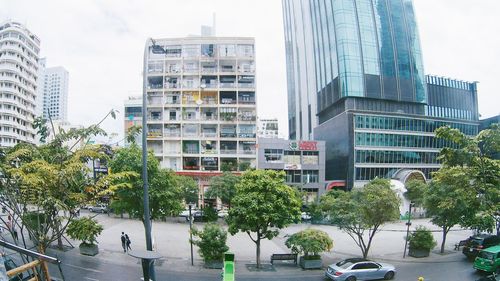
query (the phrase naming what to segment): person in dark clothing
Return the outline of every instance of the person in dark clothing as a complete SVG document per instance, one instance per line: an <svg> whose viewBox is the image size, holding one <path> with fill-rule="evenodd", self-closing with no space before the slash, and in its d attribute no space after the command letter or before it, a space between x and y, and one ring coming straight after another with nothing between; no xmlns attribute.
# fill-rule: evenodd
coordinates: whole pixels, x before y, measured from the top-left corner
<svg viewBox="0 0 500 281"><path fill-rule="evenodd" d="M127 251L131 250L130 244L131 244L130 238L129 238L128 234L125 234L126 244Z"/></svg>
<svg viewBox="0 0 500 281"><path fill-rule="evenodd" d="M122 249L123 247L124 252L126 252L126 238L124 232L122 232L121 237Z"/></svg>

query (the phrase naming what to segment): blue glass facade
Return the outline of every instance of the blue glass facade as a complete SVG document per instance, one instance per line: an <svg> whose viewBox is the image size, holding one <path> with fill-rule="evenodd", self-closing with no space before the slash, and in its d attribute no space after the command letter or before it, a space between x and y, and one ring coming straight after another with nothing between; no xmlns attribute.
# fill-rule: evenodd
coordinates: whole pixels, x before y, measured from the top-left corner
<svg viewBox="0 0 500 281"><path fill-rule="evenodd" d="M326 140L325 180L345 180L348 188L377 177L393 177L404 169L421 171L428 179L440 166L437 156L441 148L452 145L434 137L434 129L446 125L458 129L468 135L474 135L478 133L477 84L432 76L425 76L419 37L412 0L282 0L283 4L288 83L289 124L290 138Z"/></svg>

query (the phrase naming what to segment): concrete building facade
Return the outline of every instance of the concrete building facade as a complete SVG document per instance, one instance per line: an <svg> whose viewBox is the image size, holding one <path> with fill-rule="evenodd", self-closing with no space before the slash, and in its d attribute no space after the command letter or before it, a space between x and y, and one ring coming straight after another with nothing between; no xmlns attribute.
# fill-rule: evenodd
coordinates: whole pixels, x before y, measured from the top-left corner
<svg viewBox="0 0 500 281"><path fill-rule="evenodd" d="M257 169L265 169L285 171L286 177L286 185L294 186L307 193L308 200L313 200L325 191L325 141L303 141L289 140L278 138L259 138L258 143L258 160Z"/></svg>
<svg viewBox="0 0 500 281"><path fill-rule="evenodd" d="M63 122L67 122L68 93L69 73L64 67L45 67L43 71L42 82L43 88L40 89L43 101L43 117L48 120L50 115L51 120L59 120Z"/></svg>
<svg viewBox="0 0 500 281"><path fill-rule="evenodd" d="M21 24L13 21L8 21L0 25L0 146L5 147L9 147L22 142L31 143L35 143L36 132L32 125L36 116L36 108L37 96L40 41L38 37Z"/></svg>
<svg viewBox="0 0 500 281"><path fill-rule="evenodd" d="M147 61L147 147L153 150L162 167L189 174L217 173L223 170L239 171L248 166L256 167L256 95L254 39L238 37L192 37L154 40L161 48L166 52L158 54L150 50Z"/></svg>

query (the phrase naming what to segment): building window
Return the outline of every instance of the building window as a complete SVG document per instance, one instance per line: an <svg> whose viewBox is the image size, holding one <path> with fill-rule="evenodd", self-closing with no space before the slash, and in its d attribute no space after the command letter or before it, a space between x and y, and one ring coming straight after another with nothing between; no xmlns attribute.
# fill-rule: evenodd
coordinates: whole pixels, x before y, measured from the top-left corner
<svg viewBox="0 0 500 281"><path fill-rule="evenodd" d="M304 151L302 152L303 158L302 163L305 164L307 164L318 165L319 161L319 152L317 151Z"/></svg>
<svg viewBox="0 0 500 281"><path fill-rule="evenodd" d="M282 163L283 161L283 150L281 149L265 149L264 151L264 155L266 162L271 163Z"/></svg>
<svg viewBox="0 0 500 281"><path fill-rule="evenodd" d="M301 183L301 174L300 170L286 170L286 182L289 183Z"/></svg>
<svg viewBox="0 0 500 281"><path fill-rule="evenodd" d="M300 155L301 155L300 151L291 151L285 150L284 153L284 162L287 164L293 164L300 165L301 163L301 159Z"/></svg>
<svg viewBox="0 0 500 281"><path fill-rule="evenodd" d="M307 183L318 183L319 181L319 174L318 170L303 170L302 179L302 183L306 184Z"/></svg>

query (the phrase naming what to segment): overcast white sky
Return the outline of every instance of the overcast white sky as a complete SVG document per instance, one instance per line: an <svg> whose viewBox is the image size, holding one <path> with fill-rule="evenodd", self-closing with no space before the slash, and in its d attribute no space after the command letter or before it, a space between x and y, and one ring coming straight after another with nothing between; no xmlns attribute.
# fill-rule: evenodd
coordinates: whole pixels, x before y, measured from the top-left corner
<svg viewBox="0 0 500 281"><path fill-rule="evenodd" d="M217 36L248 36L256 38L258 115L262 117L278 117L283 135L287 132L286 124L287 112L285 63L281 0L170 0L166 1L156 0L82 0L78 1L56 0L0 0L0 22L10 19L23 23L42 40L41 55L47 57L48 66L64 66L69 72L69 121L75 124L89 125L98 121L112 108L120 110L119 118L104 123L104 128L110 133L123 134L123 101L129 96L141 94L143 49L146 38L182 37L192 34L199 34L201 25L211 25L212 13L216 13ZM500 56L500 0L414 0L424 58L425 74L432 74L470 81L478 81L479 110L483 118L500 114L498 93Z"/></svg>

